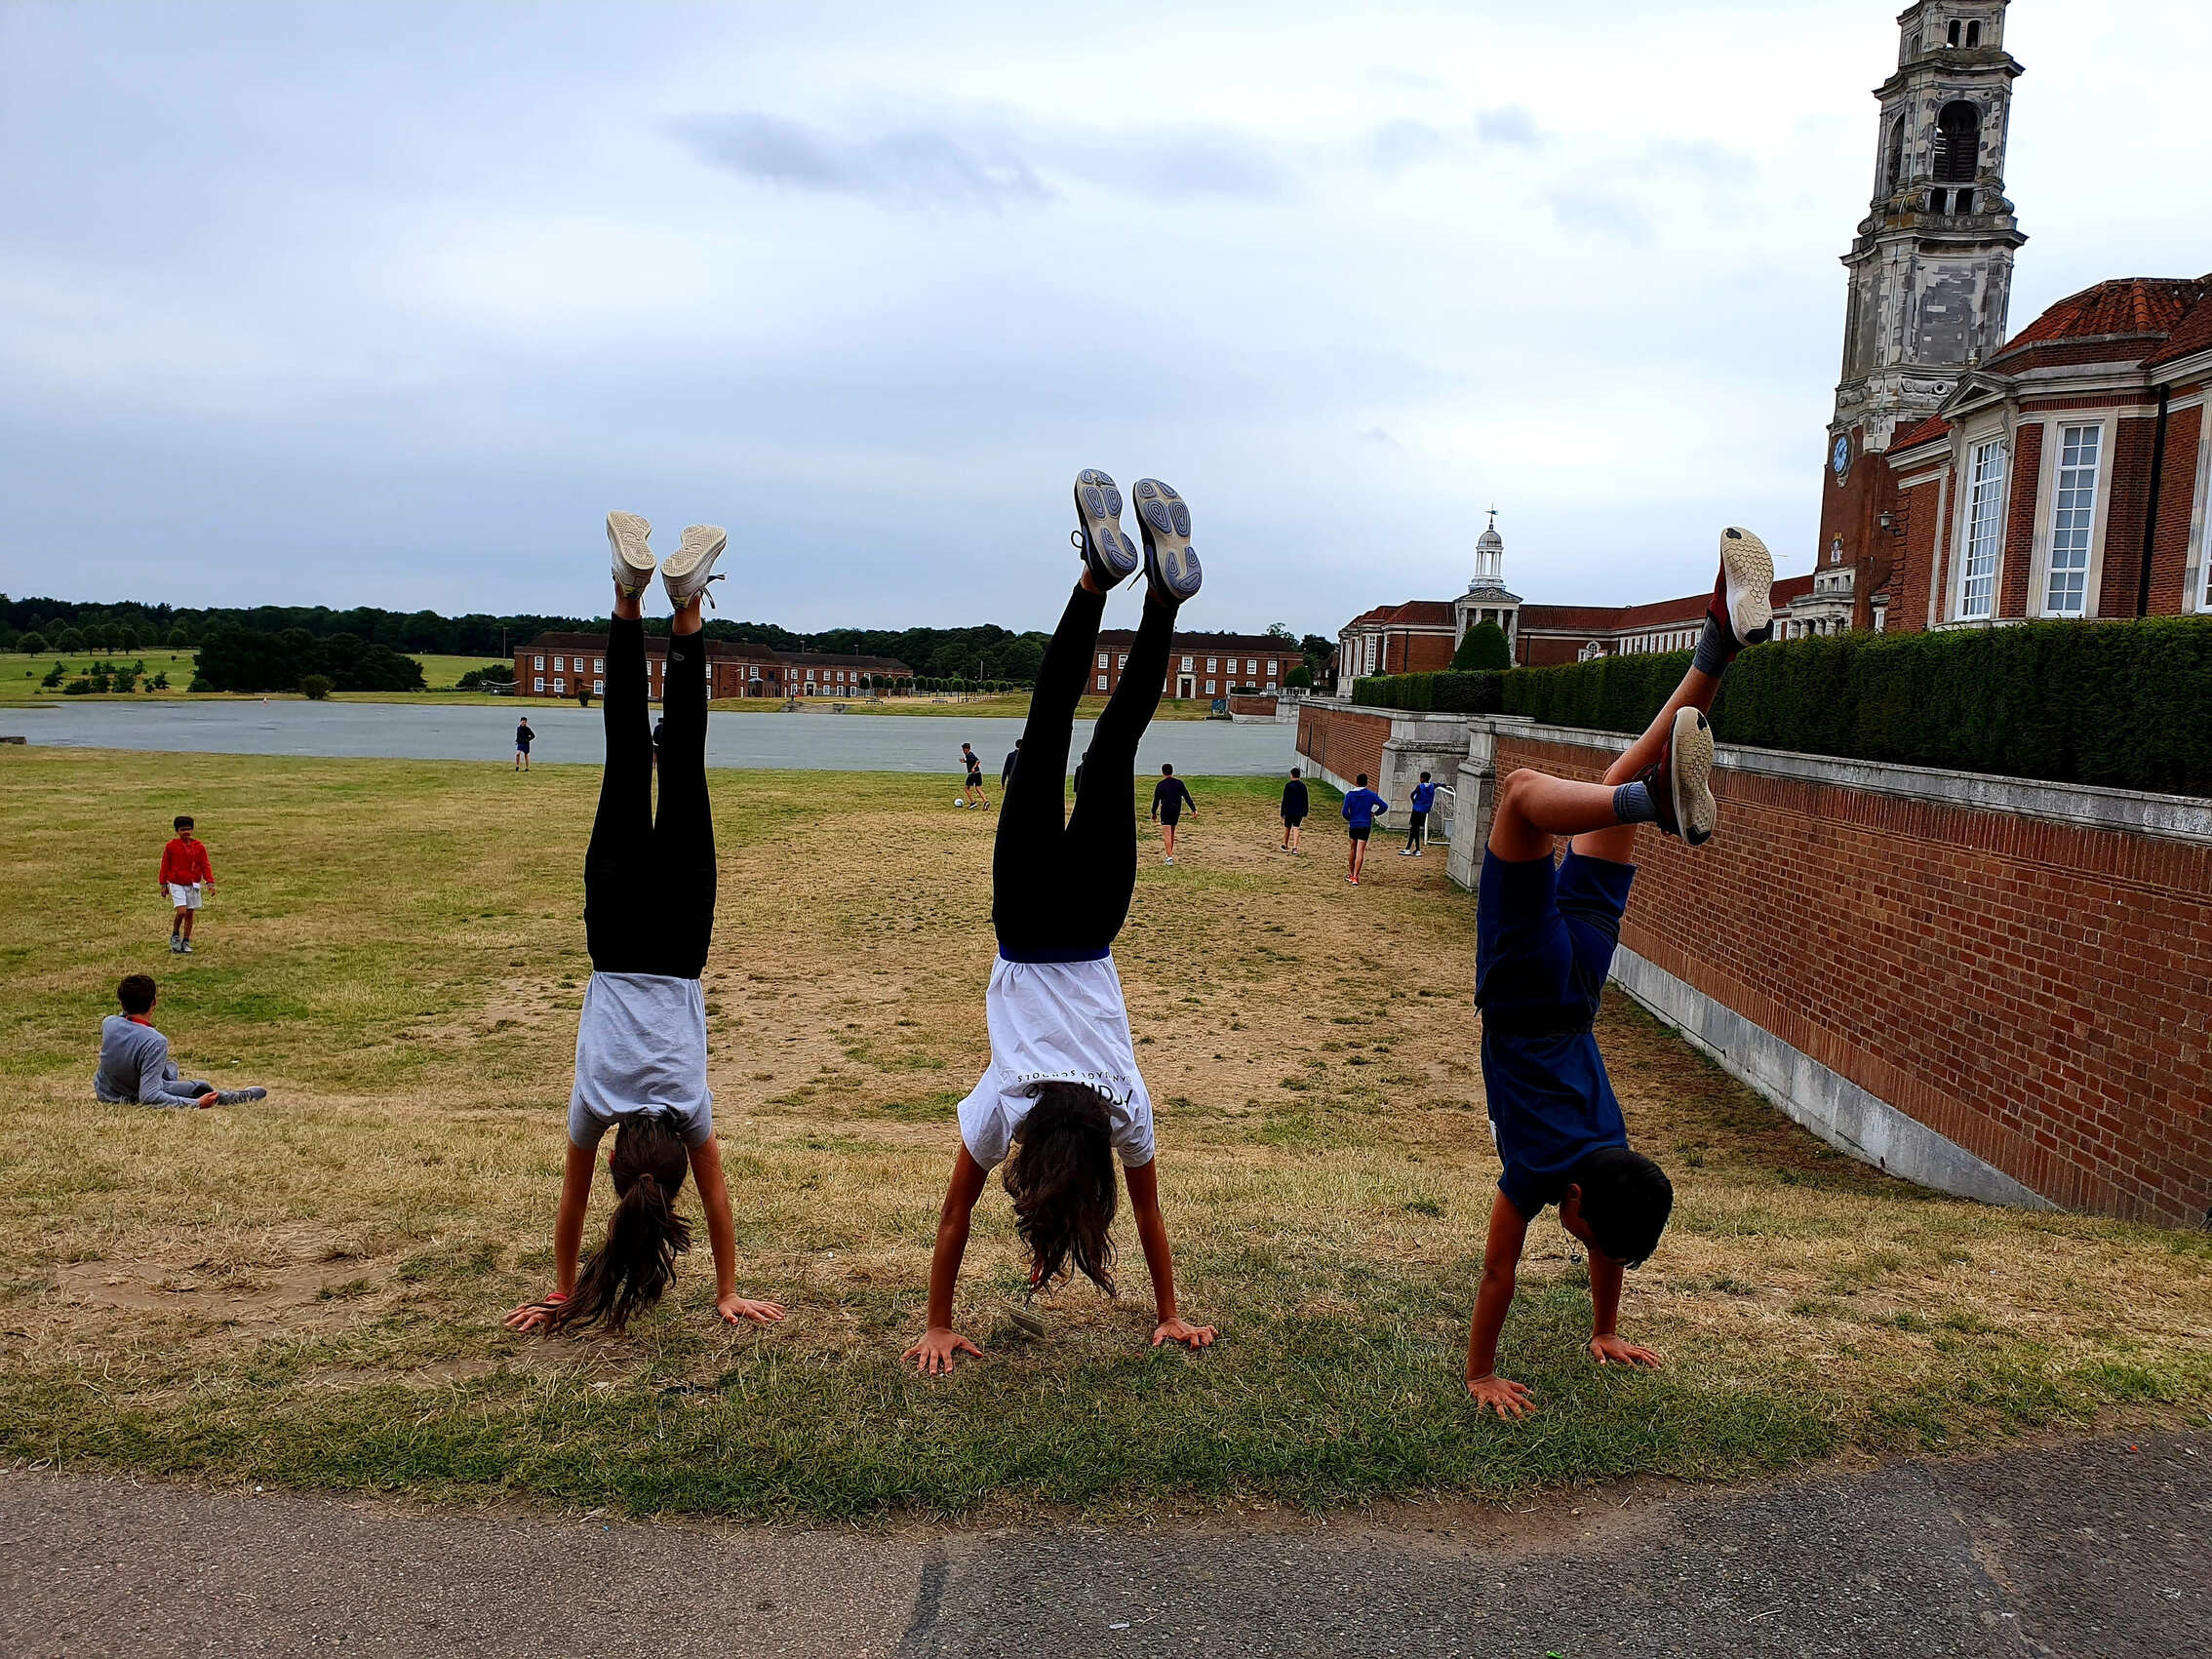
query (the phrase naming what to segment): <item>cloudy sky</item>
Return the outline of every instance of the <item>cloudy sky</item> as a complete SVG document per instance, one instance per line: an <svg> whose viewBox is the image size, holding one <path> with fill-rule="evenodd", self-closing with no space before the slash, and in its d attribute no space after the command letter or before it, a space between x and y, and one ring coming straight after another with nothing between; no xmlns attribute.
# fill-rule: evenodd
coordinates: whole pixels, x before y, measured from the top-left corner
<svg viewBox="0 0 2212 1659"><path fill-rule="evenodd" d="M1208 576L1194 624L1330 631L1366 605L1458 590L1484 506L1498 504L1510 583L1531 599L1599 602L1655 598L1704 585L1720 522L1760 527L1792 572L1809 568L1849 238L1872 186L1876 86L1894 65L1896 2L1262 5L146 5L0 2L0 588L20 596L604 612L603 511L731 527L729 613L805 626L1050 621L1070 574L1068 482L1081 465L1168 479L1193 502ZM2212 130L2203 117L2212 10L2195 3L2087 7L2020 0L2007 42L2021 60L2008 182L2026 229L2011 323L2102 277L2212 269Z"/></svg>

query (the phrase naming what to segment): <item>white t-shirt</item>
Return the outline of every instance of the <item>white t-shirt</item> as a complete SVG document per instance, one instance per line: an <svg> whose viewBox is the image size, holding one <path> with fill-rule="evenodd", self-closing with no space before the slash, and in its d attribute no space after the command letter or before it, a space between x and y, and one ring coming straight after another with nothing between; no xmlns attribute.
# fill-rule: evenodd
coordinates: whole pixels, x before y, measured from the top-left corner
<svg viewBox="0 0 2212 1659"><path fill-rule="evenodd" d="M1143 1166L1155 1156L1151 1101L1135 1060L1121 981L1111 957L1072 963L1019 963L997 959L985 997L993 1059L977 1086L957 1109L963 1139L970 1155L987 1169L1005 1160L1041 1084L1071 1081L1097 1089L1108 1102L1112 1142L1125 1166Z"/></svg>
<svg viewBox="0 0 2212 1659"><path fill-rule="evenodd" d="M670 1110L683 1121L686 1144L696 1149L712 1137L711 1093L707 1081L707 1035L703 991L699 980L644 974L595 972L588 983L579 1021L568 1133L573 1145L589 1150L621 1118L646 1111Z"/></svg>

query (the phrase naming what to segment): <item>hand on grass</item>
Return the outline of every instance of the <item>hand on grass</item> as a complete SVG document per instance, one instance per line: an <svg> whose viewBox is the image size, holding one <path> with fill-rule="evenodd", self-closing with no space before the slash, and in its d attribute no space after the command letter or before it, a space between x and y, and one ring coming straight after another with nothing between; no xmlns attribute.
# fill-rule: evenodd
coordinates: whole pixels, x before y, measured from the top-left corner
<svg viewBox="0 0 2212 1659"><path fill-rule="evenodd" d="M218 1092L211 1091L198 1098L196 1105L198 1109L206 1109L214 1107L218 1103L219 1097Z"/></svg>
<svg viewBox="0 0 2212 1659"><path fill-rule="evenodd" d="M1660 1357L1651 1349L1628 1343L1617 1335L1608 1333L1592 1337L1587 1350L1600 1364L1622 1363L1635 1367L1659 1368L1662 1363Z"/></svg>
<svg viewBox="0 0 2212 1659"><path fill-rule="evenodd" d="M733 1292L718 1297L716 1304L717 1313L725 1323L735 1324L748 1321L764 1324L781 1322L786 1310L780 1305L770 1301L746 1299Z"/></svg>
<svg viewBox="0 0 2212 1659"><path fill-rule="evenodd" d="M922 1374L950 1374L954 1368L954 1355L963 1351L977 1358L982 1358L982 1350L968 1339L946 1327L929 1327L920 1340L901 1355L901 1362L915 1360Z"/></svg>
<svg viewBox="0 0 2212 1659"><path fill-rule="evenodd" d="M1212 1345L1216 1337L1216 1329L1213 1325L1194 1326L1179 1318L1171 1318L1158 1323L1152 1338L1152 1347L1157 1348L1168 1341L1184 1343L1195 1349Z"/></svg>
<svg viewBox="0 0 2212 1659"><path fill-rule="evenodd" d="M1532 1391L1525 1385L1493 1375L1478 1379L1470 1379L1467 1386L1471 1397L1480 1407L1490 1407L1500 1419L1524 1417L1535 1408Z"/></svg>
<svg viewBox="0 0 2212 1659"><path fill-rule="evenodd" d="M551 1319L551 1309L543 1302L530 1302L517 1307L504 1317L502 1323L505 1327L520 1333L530 1333L547 1325Z"/></svg>

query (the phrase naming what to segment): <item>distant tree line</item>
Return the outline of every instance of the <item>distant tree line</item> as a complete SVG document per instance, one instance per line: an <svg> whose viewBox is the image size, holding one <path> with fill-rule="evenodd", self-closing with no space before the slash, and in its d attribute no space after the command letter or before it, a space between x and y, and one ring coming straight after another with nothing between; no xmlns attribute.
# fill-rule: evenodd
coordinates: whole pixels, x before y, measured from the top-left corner
<svg viewBox="0 0 2212 1659"><path fill-rule="evenodd" d="M199 649L226 630L272 637L302 635L313 641L351 640L339 654L375 650L398 654L439 654L502 659L541 632L598 632L607 618L533 614L445 616L433 612L401 612L375 608L278 607L191 609L131 602L103 605L0 595L0 650L63 654ZM1049 636L1040 631L1019 632L989 624L962 628L831 629L806 635L769 622L709 619L704 630L710 638L760 643L778 650L890 656L930 680L1033 685ZM1314 634L1298 639L1281 622L1268 630L1300 648L1311 668L1325 662L1334 642ZM225 650L236 660L274 660L272 652L235 645ZM648 618L648 632L665 633L666 618ZM338 690L352 690L344 673L329 673Z"/></svg>
<svg viewBox="0 0 2212 1659"><path fill-rule="evenodd" d="M318 638L299 628L270 633L218 624L197 648L196 674L189 691L258 692L304 691L312 697L339 691L405 691L424 690L425 681L419 662L389 648L343 633Z"/></svg>

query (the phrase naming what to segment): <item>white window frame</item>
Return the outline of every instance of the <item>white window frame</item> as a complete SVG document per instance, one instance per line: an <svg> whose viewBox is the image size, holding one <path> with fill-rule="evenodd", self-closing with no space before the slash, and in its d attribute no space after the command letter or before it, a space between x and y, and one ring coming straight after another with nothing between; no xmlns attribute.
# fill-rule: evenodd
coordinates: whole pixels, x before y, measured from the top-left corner
<svg viewBox="0 0 2212 1659"><path fill-rule="evenodd" d="M1108 690L1108 676L1104 673L1100 673L1095 676L1096 684L1096 690L1103 692Z"/></svg>
<svg viewBox="0 0 2212 1659"><path fill-rule="evenodd" d="M1188 673L1194 670L1194 660L1192 656L1186 655L1181 658L1181 671Z"/></svg>
<svg viewBox="0 0 2212 1659"><path fill-rule="evenodd" d="M1207 673L1218 673L1218 659L1210 655L1207 659Z"/></svg>
<svg viewBox="0 0 2212 1659"><path fill-rule="evenodd" d="M1107 668L1109 664L1109 653L1102 652L1097 655L1097 667L1101 669Z"/></svg>
<svg viewBox="0 0 2212 1659"><path fill-rule="evenodd" d="M1995 619L2002 575L2005 522L2008 513L2011 459L2006 436L2001 430L1966 445L1966 479L1960 501L1960 530L1951 611L1954 620L1984 621ZM1982 610L1968 610L1968 586L1985 578L1989 584ZM1994 476L1982 477L1984 456L1994 456L1996 469ZM1987 569L1977 573L1974 569L1977 557L1987 557ZM1988 533L1978 554L1977 537L1985 527ZM1986 522L1980 517L1984 505L1990 509Z"/></svg>
<svg viewBox="0 0 2212 1659"><path fill-rule="evenodd" d="M554 656L552 667L556 673L566 672L564 656L558 654Z"/></svg>
<svg viewBox="0 0 2212 1659"><path fill-rule="evenodd" d="M1214 679L1207 679L1205 683L1204 694L1209 697L1216 695L1215 683Z"/></svg>
<svg viewBox="0 0 2212 1659"><path fill-rule="evenodd" d="M2037 506L2038 545L2034 581L2035 614L2059 618L2089 618L2097 615L2098 578L2101 573L2106 495L2112 469L2109 463L2113 423L2106 417L2072 420L2054 419L2046 427L2040 496ZM2061 496L2083 487L2065 484L2067 433L2095 433L2095 455L2088 469L2087 503L2074 501L2062 505ZM2052 585L2058 575L2078 573L2082 586L2077 607L2061 609L2053 605ZM2062 572L2057 564L2060 534L2080 534L2080 564ZM2086 513L2085 523L2060 531L2060 512Z"/></svg>
<svg viewBox="0 0 2212 1659"><path fill-rule="evenodd" d="M537 693L543 693L545 687L545 682L542 676L533 678L533 691Z"/></svg>
<svg viewBox="0 0 2212 1659"><path fill-rule="evenodd" d="M545 655L539 654L534 656L533 665L533 671L543 671L546 666Z"/></svg>
<svg viewBox="0 0 2212 1659"><path fill-rule="evenodd" d="M1267 673L1272 677L1278 675L1280 670L1280 658L1270 658L1267 663Z"/></svg>
<svg viewBox="0 0 2212 1659"><path fill-rule="evenodd" d="M564 676L556 676L552 682L553 694L565 696L567 692Z"/></svg>
<svg viewBox="0 0 2212 1659"><path fill-rule="evenodd" d="M604 657L595 657L593 661L593 672L596 674L603 674L605 670Z"/></svg>

